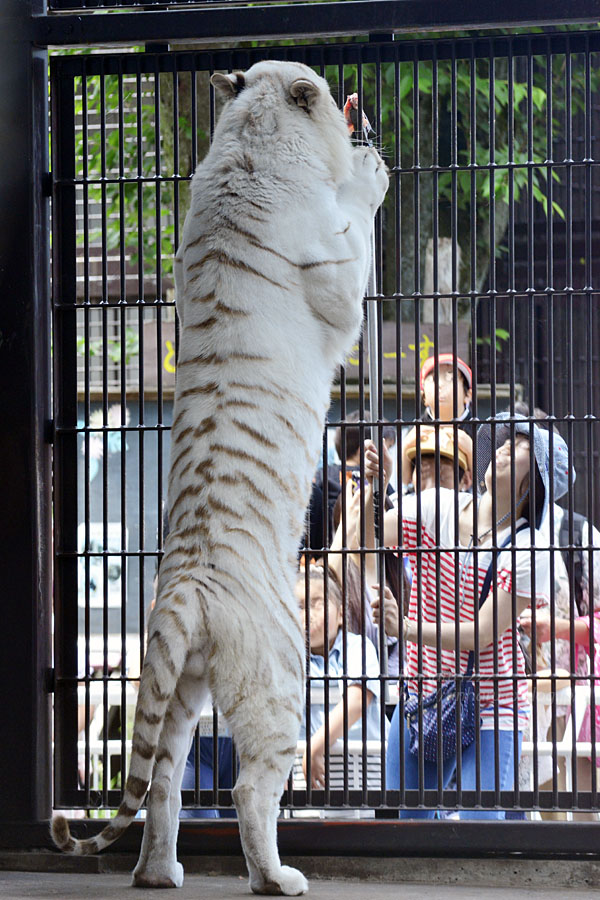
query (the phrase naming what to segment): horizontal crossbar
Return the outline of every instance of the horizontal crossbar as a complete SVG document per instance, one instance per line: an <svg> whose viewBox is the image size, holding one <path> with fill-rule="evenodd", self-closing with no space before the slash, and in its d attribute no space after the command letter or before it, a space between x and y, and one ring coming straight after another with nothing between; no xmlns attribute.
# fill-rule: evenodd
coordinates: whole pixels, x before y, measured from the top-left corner
<svg viewBox="0 0 600 900"><path fill-rule="evenodd" d="M471 0L463 0L461 4L444 3L434 0L358 0L352 2L223 8L218 9L141 11L100 15L90 13L82 15L46 15L31 19L31 39L40 46L61 45L127 45L151 42L193 41L199 44L213 42L217 35L220 41L298 37L336 37L349 34L362 35L510 27L535 26L597 22L600 18L600 0L572 0L567 4L558 0L548 0L543 4L524 4L518 0L506 0L501 4Z"/></svg>

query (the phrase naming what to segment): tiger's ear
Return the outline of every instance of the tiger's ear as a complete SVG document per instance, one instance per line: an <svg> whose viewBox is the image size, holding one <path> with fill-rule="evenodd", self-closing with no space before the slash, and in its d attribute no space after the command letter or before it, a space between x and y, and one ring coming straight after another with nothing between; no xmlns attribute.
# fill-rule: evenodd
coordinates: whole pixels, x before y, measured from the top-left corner
<svg viewBox="0 0 600 900"><path fill-rule="evenodd" d="M227 98L235 97L245 86L245 77L243 72L238 71L227 75L220 73L214 73L211 77L210 82L216 90Z"/></svg>
<svg viewBox="0 0 600 900"><path fill-rule="evenodd" d="M290 93L299 107L303 108L309 111L315 102L320 90L318 86L313 81L306 79L300 78L291 83L290 89Z"/></svg>

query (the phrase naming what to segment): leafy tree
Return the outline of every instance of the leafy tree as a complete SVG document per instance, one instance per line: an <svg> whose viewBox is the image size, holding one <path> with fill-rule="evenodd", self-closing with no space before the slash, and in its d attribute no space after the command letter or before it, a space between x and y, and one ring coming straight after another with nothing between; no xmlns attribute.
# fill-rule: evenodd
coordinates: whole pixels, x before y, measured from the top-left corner
<svg viewBox="0 0 600 900"><path fill-rule="evenodd" d="M432 61L381 64L381 104L378 135L389 165L395 166L400 182L400 235L394 234L394 191L389 191L384 208L384 289L387 294L423 292L424 263L427 243L433 235L436 212L439 237L455 237L461 251L462 264L457 273L457 289L462 292L484 289L492 259L492 247L498 255L503 249L511 202L516 205L529 192L548 216L546 182L548 177L546 72L545 59L535 59L529 80L521 58L511 60L512 78L507 58L495 59L492 86L489 60L440 60L435 67ZM559 84L563 73L554 71L553 134L564 121L564 95ZM363 103L370 116L374 113L376 92L374 72L363 66ZM582 105L583 68L573 71L572 98L573 111ZM395 244L399 245L401 260L399 278L386 261L396 260ZM356 89L356 72L345 68L347 91ZM555 200L552 213L564 218L563 211ZM490 212L492 195L494 200L494 234ZM559 173L553 168L551 176L559 182ZM476 269L470 271L473 256Z"/></svg>
<svg viewBox="0 0 600 900"><path fill-rule="evenodd" d="M389 295L423 293L425 251L437 221L439 237L456 237L463 262L457 274L457 287L461 292L484 289L494 253L502 252L511 205L530 193L547 215L564 216L556 201L548 211L546 182L549 170L558 181L559 173L546 165L548 124L553 133L565 125L565 75L560 56L552 63L553 100L552 120L549 124L545 57L534 58L530 72L524 58L496 57L492 71L489 59L418 61L381 64L380 109L376 110L375 66L364 63L360 86L356 65L344 65L341 96L362 87L362 103L372 119L378 114L377 137L390 165L397 166L398 195L392 186L384 205L384 291ZM89 126L86 134L82 127L77 134L77 173L95 177L108 176L108 182L87 187L89 201L105 212L105 225L89 233L89 241L102 241L110 252L126 245L131 267L170 276L177 235L189 203L189 180L194 164L207 152L210 103L207 73L181 73L119 79L115 75L89 77L78 84L77 111L80 116L87 110ZM571 113L583 107L585 71L580 59L571 69ZM325 75L334 85L339 77L338 67L327 67ZM400 203L400 229L396 235L396 201ZM597 89L597 72L591 71L592 90ZM125 179L140 175L147 180L140 184ZM412 304L402 304L410 318ZM494 200L494 219L490 216L492 196ZM395 263L399 254L399 276Z"/></svg>

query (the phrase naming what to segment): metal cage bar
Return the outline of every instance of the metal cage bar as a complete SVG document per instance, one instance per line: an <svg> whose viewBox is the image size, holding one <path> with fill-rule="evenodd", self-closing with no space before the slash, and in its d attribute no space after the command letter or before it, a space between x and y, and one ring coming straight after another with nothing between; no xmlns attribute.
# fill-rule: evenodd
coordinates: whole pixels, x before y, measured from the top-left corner
<svg viewBox="0 0 600 900"><path fill-rule="evenodd" d="M77 469L77 436L73 429L77 427L76 334L76 193L73 179L75 172L75 104L72 80L54 75L52 87L53 173L71 183L56 184L53 208L53 221L54 391L56 433L54 461L55 507L55 683L55 795L63 801L77 790L77 708L76 704L78 667L77 656L77 543L78 503L71 476Z"/></svg>

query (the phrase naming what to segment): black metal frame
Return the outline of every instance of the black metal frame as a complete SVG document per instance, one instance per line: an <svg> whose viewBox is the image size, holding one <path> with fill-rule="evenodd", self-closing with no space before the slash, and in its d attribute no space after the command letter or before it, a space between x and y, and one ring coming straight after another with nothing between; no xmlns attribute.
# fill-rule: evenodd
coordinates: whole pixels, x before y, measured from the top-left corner
<svg viewBox="0 0 600 900"><path fill-rule="evenodd" d="M43 2L11 0L2 9L9 17L0 36L1 69L0 114L3 124L0 140L0 164L2 171L3 228L0 237L0 275L2 286L0 377L4 427L0 453L3 503L0 515L0 573L6 587L3 624L4 651L0 663L0 681L3 733L0 749L1 820L36 822L48 817L51 809L50 770L50 719L51 551L51 459L49 246L47 52L33 47L26 34L32 12L42 12Z"/></svg>
<svg viewBox="0 0 600 900"><path fill-rule="evenodd" d="M340 37L351 32L358 35L385 34L507 27L594 23L600 20L600 3L596 0L571 0L568 6L556 0L525 10L519 0L509 0L500 7L496 4L465 0L459 4L440 3L435 0L353 0L349 2L252 7L236 6L216 9L209 7L201 10L120 12L109 16L79 15L45 15L32 20L28 28L31 41L40 45L99 45L138 44L156 41L162 43L179 40L207 43L219 40L279 39L289 37Z"/></svg>
<svg viewBox="0 0 600 900"><path fill-rule="evenodd" d="M415 857L436 858L494 858L537 859L600 859L597 841L598 826L594 823L581 824L544 822L534 823L513 822L509 824L488 822L412 821L317 821L283 820L278 823L278 847L283 860L290 857L395 858ZM178 839L178 856L239 856L242 852L237 822L224 820L203 822L181 821ZM104 852L139 854L143 827L142 822L134 822L119 841ZM72 833L81 838L91 837L101 830L102 822L74 820L70 824ZM47 843L40 831L35 846Z"/></svg>
<svg viewBox="0 0 600 900"><path fill-rule="evenodd" d="M1 103L15 102L29 114L22 117L20 131L11 134L12 153L2 153L3 184L13 184L13 217L3 236L3 256L12 262L4 267L4 298L19 297L12 307L5 299L2 312L2 334L11 336L0 363L4 368L3 384L14 386L6 396L5 419L12 427L3 454L6 502L0 515L3 583L12 586L5 605L5 643L0 681L4 720L15 728L0 745L0 773L3 801L0 824L21 821L32 826L50 816L50 739L48 691L53 685L48 672L51 580L50 549L50 411L48 270L46 52L33 46L138 43L188 38L201 41L256 37L334 35L348 32L339 25L348 16L348 3L282 7L280 20L273 8L120 13L109 16L48 16L41 3L26 4L13 0L10 23L15 28L2 36L3 51L20 86L19 98L13 91L0 91ZM490 22L490 9L480 3L461 6L460 14L436 3L379 1L352 4L354 33L385 33L563 22L592 22L600 19L600 3L546 4L542 15L522 21L522 5L504 5L502 21ZM76 454L76 394L69 374L65 383L54 384L60 413L60 466L55 473L57 516L56 541L64 556L56 578L58 596L76 598L77 582L73 524L76 520L69 477ZM55 214L59 222L75 218L70 146L74 111L57 81L54 127L60 140L52 169L60 186L55 199ZM543 853L562 848L573 854L598 854L594 826L569 826L575 835L566 843L564 826L511 825L521 853L540 850L541 833L557 835L557 843L545 842ZM412 827L390 823L336 826L358 835L386 835L390 847L407 852L406 836L416 835L411 853L431 852L432 834L454 833L455 824L437 823ZM511 852L515 846L501 826L461 825L455 853ZM62 247L56 231L54 285L64 307L74 300L74 244L67 239ZM74 608L56 610L61 624L57 644L67 654L59 662L62 671L77 676L77 660L72 656ZM55 351L73 364L75 349L73 317L60 315L55 322ZM73 684L56 704L72 709ZM302 833L302 824L286 824L281 832ZM236 828L227 826L225 830L237 847ZM338 837L330 849L319 852L340 852ZM65 766L72 764L64 743ZM62 70L68 74L70 61L66 59ZM305 852L316 852L310 840ZM317 51L321 63L327 50ZM240 60L253 54L243 51Z"/></svg>

